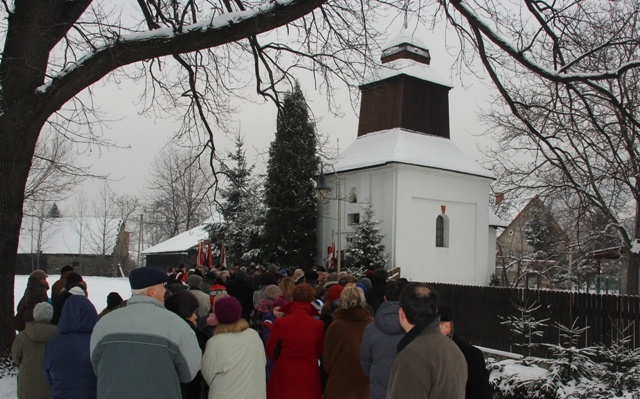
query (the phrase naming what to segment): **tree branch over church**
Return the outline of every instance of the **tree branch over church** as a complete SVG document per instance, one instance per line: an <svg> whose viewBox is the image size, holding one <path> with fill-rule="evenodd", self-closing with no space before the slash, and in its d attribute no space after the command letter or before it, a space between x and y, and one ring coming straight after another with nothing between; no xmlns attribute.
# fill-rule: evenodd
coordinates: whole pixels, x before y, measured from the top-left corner
<svg viewBox="0 0 640 399"><path fill-rule="evenodd" d="M616 232L628 254L626 292L637 295L640 266L640 182L640 155L637 144L640 140L639 97L636 88L640 80L640 6L636 1L551 3L533 0L510 4L489 0L467 1L439 1L462 44L460 62L469 63L477 56L500 94L496 104L507 106L505 110L495 106L486 116L499 142L489 154L493 168L499 178L499 189L515 197L535 194L562 197L577 215L587 215L595 212L606 217L606 229Z"/></svg>
<svg viewBox="0 0 640 399"><path fill-rule="evenodd" d="M334 81L354 85L361 81L367 65L374 62L371 53L380 32L368 25L379 11L393 9L398 6L365 1L337 0L294 0L288 1L234 0L137 1L138 10L128 3L119 9L108 1L94 0L32 2L24 0L4 2L4 45L0 67L0 177L3 189L0 196L0 322L8 325L13 314L13 276L27 180L38 138L46 123L70 140L89 145L103 145L99 130L101 117L88 90L89 101L78 96L107 75L116 84L122 80L142 80L145 88L142 104L143 112L182 118L183 124L175 137L200 148L202 154L208 154L210 167L214 166L215 134L226 131L231 111L230 100L238 95L237 91L252 83L260 96L280 102L280 93L290 90L295 69L314 73L318 86L324 90L333 109ZM4 331L0 335L0 349L7 350L13 339L13 331ZM251 78L240 79L249 71Z"/></svg>

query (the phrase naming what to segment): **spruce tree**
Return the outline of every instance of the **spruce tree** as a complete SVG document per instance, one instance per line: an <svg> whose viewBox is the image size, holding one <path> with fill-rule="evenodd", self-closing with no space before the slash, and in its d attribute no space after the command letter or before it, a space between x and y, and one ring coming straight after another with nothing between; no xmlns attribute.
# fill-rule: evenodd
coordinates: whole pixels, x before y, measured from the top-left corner
<svg viewBox="0 0 640 399"><path fill-rule="evenodd" d="M345 256L347 270L352 274L357 275L361 274L367 270L372 270L386 267L388 257L385 251L385 247L382 243L384 236L378 227L380 222L373 220L374 213L370 202L364 209L364 214L359 223L355 224L353 233L348 235L348 244Z"/></svg>
<svg viewBox="0 0 640 399"><path fill-rule="evenodd" d="M235 151L226 153L233 165L232 167L223 162L221 170L227 179L227 184L219 191L222 199L221 209L224 221L221 225L212 228L212 238L220 245L225 244L227 262L237 262L241 260L251 261L260 254L259 247L253 247L259 243L258 237L261 227L263 202L262 193L251 174L255 165L248 166L242 137L238 134L235 139Z"/></svg>
<svg viewBox="0 0 640 399"><path fill-rule="evenodd" d="M47 216L49 218L61 218L62 216L61 212L58 207L56 203L53 203L49 209Z"/></svg>
<svg viewBox="0 0 640 399"><path fill-rule="evenodd" d="M316 151L317 141L314 123L310 119L308 106L300 88L297 84L292 91L284 96L282 107L278 110L276 136L270 146L265 191L266 214L263 238L263 249L267 262L278 262L284 266L295 266L306 268L313 266L316 249L316 219L317 205L314 193L314 176L318 170L319 162Z"/></svg>

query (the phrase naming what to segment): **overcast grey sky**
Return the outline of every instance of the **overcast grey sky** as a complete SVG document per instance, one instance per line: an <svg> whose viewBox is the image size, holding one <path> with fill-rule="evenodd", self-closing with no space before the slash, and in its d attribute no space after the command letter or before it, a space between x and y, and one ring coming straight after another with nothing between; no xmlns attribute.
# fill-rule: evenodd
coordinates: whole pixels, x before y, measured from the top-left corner
<svg viewBox="0 0 640 399"><path fill-rule="evenodd" d="M178 127L177 122L167 119L156 119L152 116L139 114L142 108L137 101L143 88L129 81L116 85L107 81L98 82L92 89L95 103L110 122L104 127L104 134L123 148L97 149L78 156L78 161L85 165L91 164L93 173L109 175L109 185L118 194L128 194L142 197L147 186L150 165L162 147L168 144L172 135ZM473 77L465 76L461 84L459 76L452 76L451 66L454 62L455 48L446 49L443 27L439 26L436 32L421 28L416 33L429 48L432 56L431 66L444 78L450 78L453 87L449 95L451 138L465 154L475 160L481 157L476 147L484 147L490 142L486 137L479 137L486 129L478 120L479 107L486 107L489 93L484 84ZM235 124L245 137L245 145L250 162L258 162L257 171L265 171L266 156L256 157L261 153L266 152L276 130L276 107L271 103L255 105L263 100L249 88L246 93L254 103L237 103L239 111L234 117ZM316 91L312 82L300 77L301 87L318 122L318 132L326 136L333 145L339 140L340 149L344 150L356 138L358 121L356 113L360 104L351 105L346 86L339 91L339 102L345 114L339 118L329 113L324 95ZM62 206L63 211L71 207L76 196L81 192L90 201L103 183L97 181L85 181ZM233 138L229 138L220 133L216 138L216 147L223 154L233 146ZM401 21L397 20L398 26L388 30L390 38L402 30ZM456 44L455 39L450 38L449 47Z"/></svg>

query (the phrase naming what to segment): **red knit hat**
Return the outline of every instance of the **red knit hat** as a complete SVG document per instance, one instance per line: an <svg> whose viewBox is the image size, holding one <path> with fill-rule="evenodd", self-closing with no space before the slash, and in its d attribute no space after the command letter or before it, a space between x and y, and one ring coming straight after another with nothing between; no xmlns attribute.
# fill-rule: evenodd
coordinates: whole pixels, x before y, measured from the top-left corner
<svg viewBox="0 0 640 399"><path fill-rule="evenodd" d="M242 312L242 308L240 302L234 297L230 296L226 296L215 302L214 306L214 310L216 315L217 320L222 324L232 324L236 322L241 318Z"/></svg>
<svg viewBox="0 0 640 399"><path fill-rule="evenodd" d="M342 292L344 288L343 286L337 284L330 287L327 292L327 297L329 302L333 302L335 300L339 299Z"/></svg>

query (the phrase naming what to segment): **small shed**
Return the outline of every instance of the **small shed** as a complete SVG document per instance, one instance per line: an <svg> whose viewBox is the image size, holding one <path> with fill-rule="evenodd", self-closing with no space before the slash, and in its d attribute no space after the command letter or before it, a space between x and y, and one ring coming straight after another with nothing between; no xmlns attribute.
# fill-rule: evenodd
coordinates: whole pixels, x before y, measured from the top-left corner
<svg viewBox="0 0 640 399"><path fill-rule="evenodd" d="M200 242L209 240L209 234L205 227L207 225L203 224L160 243L141 252L145 258L145 265L157 268L166 271L172 266L176 266L182 263L192 264L196 262L198 251L198 246Z"/></svg>

